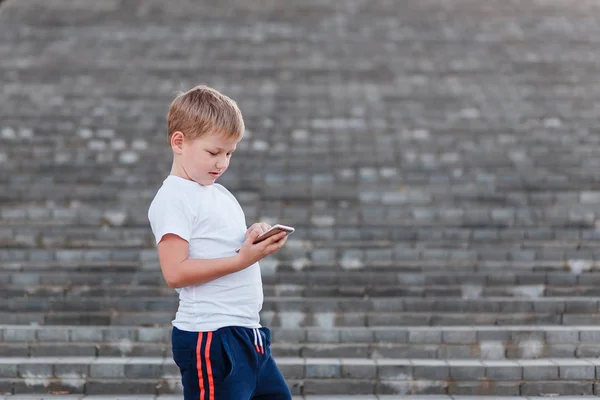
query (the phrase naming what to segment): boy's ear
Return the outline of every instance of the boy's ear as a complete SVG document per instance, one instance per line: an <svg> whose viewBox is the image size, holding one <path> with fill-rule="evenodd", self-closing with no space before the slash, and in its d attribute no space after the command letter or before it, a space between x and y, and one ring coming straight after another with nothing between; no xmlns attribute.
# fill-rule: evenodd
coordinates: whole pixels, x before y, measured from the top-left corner
<svg viewBox="0 0 600 400"><path fill-rule="evenodd" d="M172 149L175 154L181 154L183 148L184 134L179 131L175 131L171 137L171 147Z"/></svg>

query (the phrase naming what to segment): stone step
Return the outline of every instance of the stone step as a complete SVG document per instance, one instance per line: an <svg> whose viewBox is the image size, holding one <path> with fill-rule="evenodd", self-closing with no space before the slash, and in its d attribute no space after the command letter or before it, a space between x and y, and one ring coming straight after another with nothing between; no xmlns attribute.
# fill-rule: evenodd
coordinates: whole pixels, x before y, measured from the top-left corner
<svg viewBox="0 0 600 400"><path fill-rule="evenodd" d="M403 285L421 286L438 285L480 285L485 288L508 285L528 285L571 286L600 285L600 274L595 272L547 271L517 271L513 270L464 272L455 270L451 275L444 271L400 272L374 271L370 270L347 271L333 274L325 271L305 271L289 272L268 270L274 266L266 262L262 265L263 269L262 280L266 287L279 285L283 288L295 285L305 285L311 287L318 287L322 285L356 286ZM114 268L107 272L98 271L80 271L71 272L65 269L53 271L42 270L23 272L25 271L0 270L0 288L6 287L30 289L32 293L45 287L77 287L83 291L87 288L91 291L98 289L113 288L117 290L122 287L128 287L132 290L149 288L157 293L167 288L161 272L155 269L145 270L133 266L129 268Z"/></svg>
<svg viewBox="0 0 600 400"><path fill-rule="evenodd" d="M439 297L390 297L384 296L373 298L299 297L265 297L262 307L263 312L305 312L314 314L368 312L454 312L475 313L479 312L502 313L550 312L558 314L597 313L600 308L600 297L479 297L478 293L463 295L459 293L457 297L453 297L449 294ZM77 294L67 296L51 297L24 296L23 298L11 298L0 304L0 312L100 312L104 310L123 312L135 312L176 311L179 301L175 294L159 297L120 298L93 296L82 297Z"/></svg>
<svg viewBox="0 0 600 400"><path fill-rule="evenodd" d="M598 190L585 184L596 183L594 173L582 174L575 169L565 165L565 171L578 172L578 176L572 176L570 182L539 182L547 185L541 194L523 187L523 182L512 183L499 181L497 191L491 190L488 182L474 182L475 174L468 174L458 177L448 177L446 166L433 166L426 168L413 165L402 165L404 178L397 175L388 177L381 176L381 172L399 171L389 164L380 169L370 168L372 176L359 182L355 179L362 171L355 161L340 157L336 167L323 172L323 167L313 165L310 160L276 154L264 161L253 158L256 153L241 149L248 141L242 140L238 147L240 151L226 174L219 178L220 182L237 190L245 191L260 190L240 180L240 175L252 183L261 182L266 189L280 187L282 179L294 177L295 184L313 189L353 187L353 197L359 195L365 201L376 202L381 199L362 189L376 189L378 184L383 182L397 203L424 205L439 201L451 204L472 203L490 208L517 207L525 205L553 207L557 204L598 204ZM170 164L169 153L163 148L159 148L160 158L150 157L136 161L135 179L110 164L100 164L90 159L86 165L81 162L57 165L45 160L42 168L29 159L17 168L9 164L6 168L18 171L2 182L27 202L58 199L63 201L74 197L93 202L95 193L102 198L118 199L124 189L130 192L140 191L140 199L148 199L151 190L156 190L167 175ZM282 167L282 161L287 168L302 167L301 173L277 173L268 169ZM479 171L496 171L497 165L490 166L477 165ZM409 188L399 192L393 185L403 183ZM61 175L54 169L45 171L50 165L63 170ZM54 197L43 198L38 195L45 192ZM431 182L432 176L441 177L441 181ZM243 172L244 164L255 169ZM81 149L83 156L93 154ZM23 188L24 183L30 188L30 192ZM50 150L42 146L41 151ZM96 170L88 169L91 164ZM33 197L27 193L38 194ZM410 178L410 185L405 184ZM313 180L314 174L319 176Z"/></svg>
<svg viewBox="0 0 600 400"><path fill-rule="evenodd" d="M372 260L365 260L365 252L356 249L343 251L340 260L334 256L321 261L322 254L317 250L310 252L301 251L295 254L284 252L280 256L273 255L261 261L263 274L272 274L276 272L293 272L308 271L344 274L348 271L359 271L401 273L439 273L444 272L461 273L480 272L493 275L499 271L510 273L545 272L561 272L570 271L575 274L583 272L596 272L600 270L600 262L587 259L563 261L556 259L552 261L468 260L448 259L444 257L446 253L439 254L430 259L408 259L398 260L384 259L378 255ZM36 251L22 251L21 255L12 253L16 260L0 262L0 268L16 272L41 272L51 270L58 273L62 271L81 272L115 272L126 271L130 272L151 270L159 272L160 268L156 260L137 262L137 253L132 253L128 250L103 250L98 249L89 252L86 260L38 261L30 261L35 257ZM377 254L381 251L386 255L390 255L390 249L377 249ZM323 249L326 254L329 249Z"/></svg>
<svg viewBox="0 0 600 400"><path fill-rule="evenodd" d="M436 326L448 325L453 326L481 324L486 325L528 325L532 324L551 325L589 325L600 324L600 313L584 312L580 313L532 312L516 312L508 310L500 313L486 312L394 312L377 311L373 312L321 312L285 311L280 312L263 310L260 314L261 320L266 326L290 328L299 327L319 327L327 329L337 327L392 326L400 325L409 326L415 325ZM175 310L168 312L149 311L141 312L126 312L114 310L101 312L59 312L55 311L41 312L0 312L0 321L9 324L74 325L88 325L111 326L133 325L149 326L166 325L174 319Z"/></svg>
<svg viewBox="0 0 600 400"><path fill-rule="evenodd" d="M600 288L596 285L549 285L541 284L485 285L474 283L458 285L429 284L425 285L391 285L388 280L388 284L355 284L337 285L315 284L310 285L294 284L263 284L263 290L265 297L339 297L343 298L368 297L385 297L394 295L406 297L448 297L452 298L461 297L465 298L512 297L518 296L532 298L557 297L569 297L582 299L592 297L600 297ZM0 298L11 299L44 297L55 300L60 299L71 299L75 296L96 297L107 297L123 299L129 298L146 297L172 298L174 290L164 285L117 285L107 284L94 286L65 284L61 285L40 285L36 286L8 285L0 284Z"/></svg>
<svg viewBox="0 0 600 400"><path fill-rule="evenodd" d="M0 400L182 400L180 395L118 395L80 395L76 394L58 395L34 395L30 394L24 395L4 395L0 394ZM291 400L399 400L398 395L294 395ZM402 395L401 399L414 400L480 400L482 396L454 395ZM549 396L492 396L489 400L547 400ZM552 396L553 399L573 400L597 400L600 395L578 396L574 399L573 396L558 396Z"/></svg>
<svg viewBox="0 0 600 400"><path fill-rule="evenodd" d="M273 353L280 356L396 358L478 358L491 359L557 357L593 357L599 354L600 326L539 326L533 327L511 326L419 327L392 326L394 327L344 328L302 328L294 329L272 328L273 340ZM170 341L171 327L110 327L36 326L14 325L0 327L0 355L13 357L48 356L170 356Z"/></svg>
<svg viewBox="0 0 600 400"><path fill-rule="evenodd" d="M593 212L599 205L595 203L546 206L505 206L493 207L481 205L479 201L458 201L450 196L439 200L427 200L424 206L422 200L406 201L406 195L397 191L383 192L376 188L366 194L374 199L363 199L355 185L318 187L307 185L296 188L297 193L290 193L293 189L265 188L263 179L251 181L244 188L255 187L254 191L264 190L270 197L252 205L242 205L249 222L256 219L275 221L302 226L309 219L317 227L330 226L340 220L341 226L358 227L363 225L362 220L370 220L364 225L386 226L398 233L398 227L418 228L432 228L437 226L443 229L478 227L485 227L489 229L525 229L558 231L575 228L592 232L594 225ZM41 197L56 203L77 202L87 205L99 204L100 208L84 207L79 208L68 207L39 211L39 207L25 211L19 206L8 207L0 216L8 227L30 226L47 228L57 226L83 227L100 226L137 228L147 226L147 207L159 186L152 189L146 187L134 189L130 185L125 189L113 188L108 191L109 185L88 185L87 189L80 185L55 190L55 184L50 185L52 189L28 188L27 192L19 193L23 183L19 183L19 187L1 194L0 199L7 203L32 202L39 201ZM278 206L277 202L291 201L305 203L310 200L319 201L352 202L353 206L341 207L333 212L310 215L311 204L303 204L300 211L294 211L288 206ZM239 192L235 185L227 187L235 193ZM141 191L149 192L140 198L135 197ZM142 200L146 207L136 207Z"/></svg>
<svg viewBox="0 0 600 400"><path fill-rule="evenodd" d="M404 243L392 240L354 240L336 241L315 239L303 241L299 235L289 239L288 244L280 251L270 256L268 260L277 260L281 262L302 260L305 264L327 264L340 265L346 269L359 269L365 266L400 267L407 263L417 263L439 265L446 263L456 267L502 263L508 267L525 265L540 266L557 264L562 268L568 268L568 264L581 259L591 264L590 269L600 270L600 252L592 245L578 249L577 244L566 246L549 246L537 245L524 248L522 243L515 242L490 244L480 246L468 245L464 243L422 244ZM16 239L20 242L12 244L20 247L4 247L1 262L10 265L42 265L47 264L59 267L63 264L70 263L84 264L91 261L158 261L156 249L152 247L155 243L149 238L125 239L118 245L113 245L112 241L83 239L68 241L68 247L64 248L65 240L51 237L42 238L30 236ZM139 247L144 241L146 246Z"/></svg>
<svg viewBox="0 0 600 400"><path fill-rule="evenodd" d="M422 258L426 259L438 252L447 252L454 255L463 254L461 259L474 260L497 259L503 252L507 261L528 261L543 257L550 258L551 254L563 254L563 260L582 258L597 259L598 253L596 244L599 238L551 240L543 239L525 239L523 234L512 237L494 237L483 232L482 238L470 236L475 234L466 229L464 238L444 238L434 232L420 234L420 238L410 238L398 233L367 226L360 235L351 228L339 228L308 227L304 230L294 221L286 219L287 225L293 225L297 230L289 239L292 249L304 244L305 250L320 249L329 249L342 250L357 248L365 251L391 247L395 249L408 251L412 250ZM65 233L56 226L44 230L29 229L24 232L15 232L10 229L10 224L2 222L4 226L0 232L0 245L16 257L24 250L36 249L40 255L45 253L48 260L55 260L67 254L81 254L80 260L85 260L85 253L106 249L126 250L141 252L154 250L154 237L144 224L139 227L126 227L127 232L113 226L107 216L93 228L93 233L81 232ZM20 226L24 222L14 222ZM249 227L253 221L247 221ZM308 248L306 242L312 243ZM10 260L7 255L5 259Z"/></svg>
<svg viewBox="0 0 600 400"><path fill-rule="evenodd" d="M370 359L334 358L293 358L279 357L277 362L294 394L385 394L446 394L536 396L552 393L567 395L591 395L599 391L600 362L597 358L575 359L506 360L501 361L485 360ZM144 357L99 358L87 357L40 357L36 358L0 358L0 391L11 393L45 393L52 391L86 394L154 394L181 393L179 371L171 359Z"/></svg>
<svg viewBox="0 0 600 400"><path fill-rule="evenodd" d="M339 213L311 218L314 225L310 230L322 236L322 226L330 226L332 221L344 220L350 229L363 225L357 222L363 218L372 218L371 225L375 225L375 232L380 232L379 226L390 226L389 237L405 237L398 232L398 227L412 228L417 227L427 229L437 226L441 229L466 228L473 226L485 226L490 229L505 228L515 228L522 232L527 229L560 231L575 225L586 230L585 237L598 237L589 227L594 223L569 220L567 211L560 213L551 209L537 210L528 208L518 209L508 213L501 209L495 209L483 208L477 209L475 204L462 206L458 208L452 203L444 204L440 202L426 207L410 206L410 210L396 211L400 205L395 204L391 205L379 204L375 206L383 216L373 217L361 211ZM139 208L135 209L133 201L131 205L123 201L114 204L127 210L124 216L104 211L91 212L81 211L73 212L67 209L63 211L58 210L47 216L33 212L26 214L8 213L0 219L6 227L16 228L25 225L34 228L79 227L115 227L138 228L147 226L147 212ZM284 223L296 226L306 223L307 214L304 219L300 216L296 217L286 215L285 211L266 211L262 214L255 214L267 205L243 207L249 224L258 220ZM87 202L100 201L104 204L111 203L113 199L92 194L88 197L76 197ZM55 196L53 201L60 201L60 193L44 194L44 196ZM27 195L7 200L17 202L19 198L27 201ZM340 235L345 235L343 222L340 229ZM599 206L595 205L585 211L589 213ZM496 215L507 215L503 219L490 217ZM312 195L322 201L324 196ZM454 210L451 215L448 210L451 206ZM505 241L512 235L507 232ZM541 215L534 219L533 214ZM348 197L340 201L349 201ZM350 231L349 235L356 235Z"/></svg>
<svg viewBox="0 0 600 400"><path fill-rule="evenodd" d="M572 211L589 211L599 203L597 198L578 198L586 192L581 187L596 183L593 176L579 182L560 183L555 186L551 183L544 183L544 191L559 197L563 194L573 197L564 202L551 204L551 197L543 204L527 199L527 193L518 185L499 185L497 190L505 190L515 198L505 197L500 193L490 193L488 184L477 186L467 180L459 180L450 184L419 185L418 181L411 185L410 193L397 191L389 181L382 185L375 182L358 185L353 182L343 181L322 183L313 181L309 170L303 171L305 182L295 181L293 186L282 186L282 174L273 179L256 171L252 174L229 171L219 181L233 192L264 192L269 197L259 202L292 200L296 202L318 201L357 202L379 208L374 213L386 210L399 219L433 223L462 221L471 223L484 222L494 225L517 227L571 227L576 226L587 227L587 222L594 219ZM7 203L51 201L60 204L76 201L86 205L129 205L131 216L142 215L131 207L136 193L145 204L149 204L166 173L168 166L145 173L136 173L137 178L151 182L146 184L134 182L110 182L94 183L94 179L85 179L77 183L64 183L49 177L22 174L19 182L4 185L11 190L2 193L1 198ZM361 213L344 211L343 215L358 217ZM378 222L386 224L385 218L375 217ZM275 216L271 210L265 214ZM596 197L598 192L590 192ZM345 204L342 209L349 210ZM47 182L41 183L44 178Z"/></svg>
<svg viewBox="0 0 600 400"><path fill-rule="evenodd" d="M437 244L456 244L462 248L466 242L472 245L491 243L521 243L524 247L535 246L577 248L592 247L600 237L600 232L594 228L496 227L492 225L483 227L466 225L462 226L404 226L363 222L358 226L350 220L334 220L335 210L327 210L311 217L309 224L306 220L297 223L295 237L324 240L393 240L399 242ZM73 212L77 218L89 217L90 210L78 211L74 212L71 208L60 209L46 205L36 205L29 208L20 205L12 211L4 210L3 225L0 231L0 242L9 247L11 242L15 242L20 246L34 241L38 237L51 239L53 243L69 243L80 240L89 240L110 241L111 245L119 246L121 241L141 238L150 242L154 239L147 225L136 227L122 225L128 218L129 209L122 206L108 207L92 213L107 226L98 230L98 226L55 224L48 223L59 217L73 218ZM247 208L251 211L257 205L248 203ZM43 226L42 221L47 221L49 226ZM26 218L27 224L22 223Z"/></svg>
<svg viewBox="0 0 600 400"><path fill-rule="evenodd" d="M554 325L534 325L530 326L512 325L499 326L482 324L469 326L413 326L401 325L393 326L345 327L324 329L319 327L271 328L274 342L295 343L357 343L372 342L434 344L473 344L483 341L492 341L513 342L523 340L538 340L550 343L595 343L600 341L600 326L590 325L572 325L568 326ZM46 325L0 325L0 340L8 343L21 342L106 342L127 340L143 343L170 343L172 326L170 322L164 325L150 326L136 326L130 325L110 326Z"/></svg>
<svg viewBox="0 0 600 400"><path fill-rule="evenodd" d="M496 340L483 340L479 343L451 344L428 343L427 335L423 335L423 339L415 339L414 343L407 344L388 342L366 343L321 343L315 342L293 343L280 342L271 344L272 353L275 357L348 358L386 359L391 358L452 359L504 360L509 359L574 358L600 357L600 345L597 341L584 343L549 343L534 337L525 337L507 342ZM163 357L172 358L170 343L138 342L126 339L98 342L57 341L47 342L41 341L24 343L19 341L0 344L0 357ZM426 343L417 343L421 340Z"/></svg>
<svg viewBox="0 0 600 400"><path fill-rule="evenodd" d="M593 242L600 237L600 233L594 228L545 227L541 224L534 226L508 226L492 223L481 225L458 220L435 224L405 223L405 219L398 215L394 224L376 220L357 224L350 215L336 216L336 210L314 211L312 215L304 215L303 219L286 214L279 216L260 215L256 204L250 204L244 207L248 211L247 220L248 225L258 220L293 223L297 230L294 237L325 240L393 240L401 242L411 242L446 243L464 247L464 243L476 244L497 243L521 243L526 247L530 246L563 247L593 247ZM53 206L37 206L26 210L21 205L13 210L6 208L0 216L3 225L0 234L1 243L8 246L13 242L20 246L29 238L54 239L57 243L76 244L82 239L107 241L119 245L118 239L144 238L151 242L153 238L146 219L136 225L137 218L143 217L142 211L120 204L102 209L57 208ZM290 205L282 210L289 210ZM309 203L302 207L310 207ZM358 215L361 211L354 211Z"/></svg>

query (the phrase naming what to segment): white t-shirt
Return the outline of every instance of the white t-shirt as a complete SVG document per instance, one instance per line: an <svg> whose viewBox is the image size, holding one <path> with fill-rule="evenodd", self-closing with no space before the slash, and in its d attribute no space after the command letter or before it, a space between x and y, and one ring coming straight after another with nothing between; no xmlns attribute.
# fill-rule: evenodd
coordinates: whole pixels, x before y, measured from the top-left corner
<svg viewBox="0 0 600 400"><path fill-rule="evenodd" d="M226 188L219 184L204 185L169 174L150 205L148 216L157 245L165 234L176 234L189 243L189 258L208 259L235 256L235 251L244 241L247 228L243 211L236 199ZM176 289L179 293L179 307L172 325L186 331L199 332L213 331L226 326L238 326L250 328L261 327L259 315L263 301L262 283L259 263L255 263L249 267L237 272L203 284Z"/></svg>

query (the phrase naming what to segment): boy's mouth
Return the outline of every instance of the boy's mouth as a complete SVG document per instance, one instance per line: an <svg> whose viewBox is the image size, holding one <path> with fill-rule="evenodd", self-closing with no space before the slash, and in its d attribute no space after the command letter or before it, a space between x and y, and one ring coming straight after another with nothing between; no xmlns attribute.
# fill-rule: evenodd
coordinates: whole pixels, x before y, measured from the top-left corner
<svg viewBox="0 0 600 400"><path fill-rule="evenodd" d="M208 173L212 176L216 178L217 177L221 174L220 173L212 172Z"/></svg>

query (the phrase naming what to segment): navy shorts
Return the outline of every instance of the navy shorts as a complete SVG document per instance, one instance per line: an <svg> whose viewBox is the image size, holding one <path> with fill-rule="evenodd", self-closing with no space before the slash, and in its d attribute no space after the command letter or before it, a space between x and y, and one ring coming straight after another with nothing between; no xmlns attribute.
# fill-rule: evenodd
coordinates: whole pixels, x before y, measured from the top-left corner
<svg viewBox="0 0 600 400"><path fill-rule="evenodd" d="M291 400L291 393L271 354L270 347L271 335L269 329L264 327L255 329L239 327L226 327L210 332L189 332L173 327L172 336L172 348L174 361L180 369L184 391L184 400Z"/></svg>

